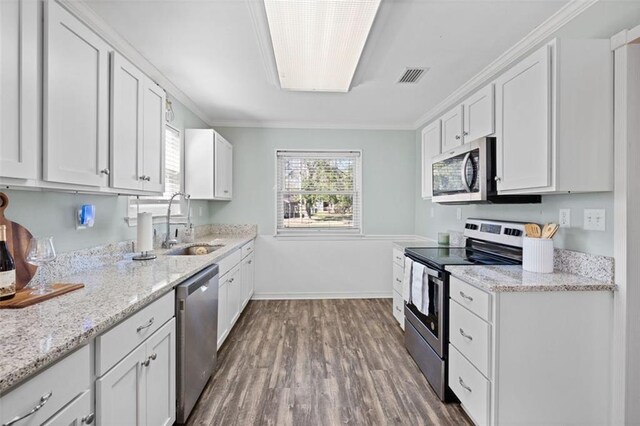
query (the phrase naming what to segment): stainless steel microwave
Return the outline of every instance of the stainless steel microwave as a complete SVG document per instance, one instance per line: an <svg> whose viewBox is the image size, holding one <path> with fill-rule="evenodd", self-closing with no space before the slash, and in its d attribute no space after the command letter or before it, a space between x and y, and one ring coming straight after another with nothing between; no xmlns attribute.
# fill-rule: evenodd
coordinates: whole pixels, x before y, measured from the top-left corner
<svg viewBox="0 0 640 426"><path fill-rule="evenodd" d="M496 177L496 139L487 137L478 139L455 148L433 158L431 167L432 173L432 201L438 203L459 204L482 203L539 203L542 198L538 195L498 195Z"/></svg>

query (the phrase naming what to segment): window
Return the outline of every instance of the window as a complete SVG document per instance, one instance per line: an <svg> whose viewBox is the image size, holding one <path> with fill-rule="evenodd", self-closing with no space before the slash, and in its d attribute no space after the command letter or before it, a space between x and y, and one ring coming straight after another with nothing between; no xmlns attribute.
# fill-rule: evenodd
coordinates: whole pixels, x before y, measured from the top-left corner
<svg viewBox="0 0 640 426"><path fill-rule="evenodd" d="M166 215L169 200L172 194L182 190L182 148L181 131L169 125L165 127L165 191L162 196L148 197L129 197L128 214L129 218L136 218L138 211L143 212L151 212L155 216L162 216ZM176 199L172 205L172 216L180 216L185 210L185 206Z"/></svg>
<svg viewBox="0 0 640 426"><path fill-rule="evenodd" d="M314 232L359 234L361 230L361 153L357 151L300 151L279 150L276 152L277 162L277 234L297 234Z"/></svg>

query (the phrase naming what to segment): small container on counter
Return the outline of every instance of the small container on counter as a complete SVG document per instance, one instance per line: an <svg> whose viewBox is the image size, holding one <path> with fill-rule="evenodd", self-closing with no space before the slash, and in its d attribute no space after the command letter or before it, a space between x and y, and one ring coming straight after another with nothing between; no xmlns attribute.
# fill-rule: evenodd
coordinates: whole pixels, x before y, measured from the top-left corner
<svg viewBox="0 0 640 426"><path fill-rule="evenodd" d="M439 232L438 235L438 244L443 245L449 245L450 243L450 234L448 233Z"/></svg>
<svg viewBox="0 0 640 426"><path fill-rule="evenodd" d="M553 239L537 238L523 237L523 257L522 268L526 271L540 273L552 273L554 269L554 248Z"/></svg>

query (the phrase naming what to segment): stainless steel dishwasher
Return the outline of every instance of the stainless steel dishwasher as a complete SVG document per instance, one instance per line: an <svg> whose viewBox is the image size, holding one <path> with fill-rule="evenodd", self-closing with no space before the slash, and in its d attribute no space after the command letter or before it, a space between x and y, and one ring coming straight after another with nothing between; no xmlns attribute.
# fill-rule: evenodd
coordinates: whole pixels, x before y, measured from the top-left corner
<svg viewBox="0 0 640 426"><path fill-rule="evenodd" d="M218 265L213 265L199 272L176 287L177 349L177 400L176 421L181 424L185 423L195 404L216 367L217 357L218 285Z"/></svg>

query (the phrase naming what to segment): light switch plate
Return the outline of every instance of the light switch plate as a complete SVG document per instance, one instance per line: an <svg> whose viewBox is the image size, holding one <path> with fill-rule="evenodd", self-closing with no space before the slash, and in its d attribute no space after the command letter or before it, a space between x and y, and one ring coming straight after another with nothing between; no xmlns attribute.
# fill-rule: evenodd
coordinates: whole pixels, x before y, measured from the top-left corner
<svg viewBox="0 0 640 426"><path fill-rule="evenodd" d="M571 226L571 210L569 209L560 209L559 212L559 226L562 228L567 228Z"/></svg>
<svg viewBox="0 0 640 426"><path fill-rule="evenodd" d="M605 209L584 209L584 230L602 231L606 231L605 221L606 223L605 213Z"/></svg>

